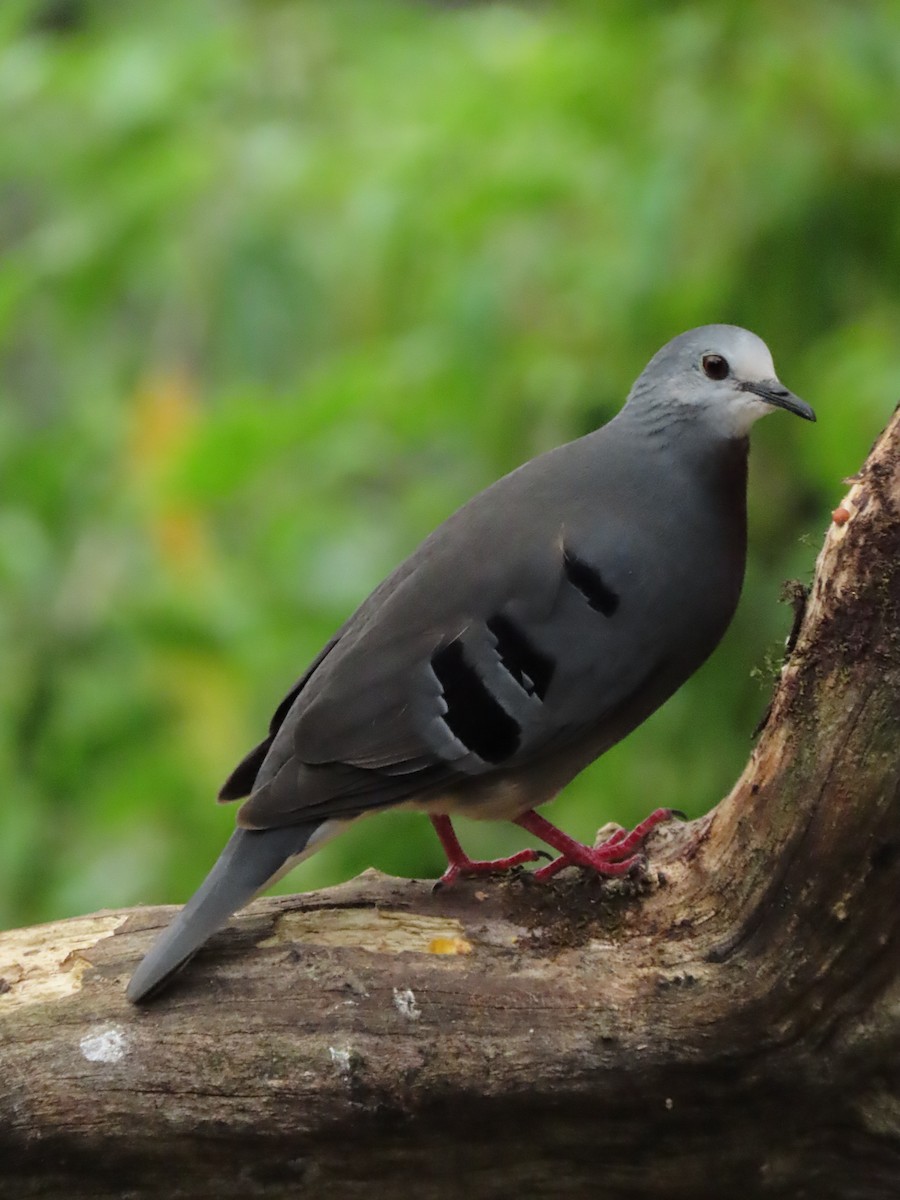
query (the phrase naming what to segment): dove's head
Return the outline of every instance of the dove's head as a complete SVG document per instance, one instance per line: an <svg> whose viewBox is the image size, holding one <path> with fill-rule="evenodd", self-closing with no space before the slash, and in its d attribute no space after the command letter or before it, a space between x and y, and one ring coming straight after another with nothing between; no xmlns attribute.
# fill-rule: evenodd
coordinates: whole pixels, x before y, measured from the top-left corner
<svg viewBox="0 0 900 1200"><path fill-rule="evenodd" d="M687 418L702 423L723 437L744 437L756 420L778 407L813 422L816 418L812 408L786 388L777 378L771 354L763 341L750 331L736 326L718 324L700 327L679 335L657 352L636 382L629 396L630 405L651 412L669 413L678 422Z"/></svg>

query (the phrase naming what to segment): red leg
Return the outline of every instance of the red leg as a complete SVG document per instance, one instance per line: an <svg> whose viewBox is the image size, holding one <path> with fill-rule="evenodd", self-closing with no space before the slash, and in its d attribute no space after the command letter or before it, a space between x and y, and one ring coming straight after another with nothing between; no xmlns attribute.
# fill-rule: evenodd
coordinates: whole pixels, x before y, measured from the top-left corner
<svg viewBox="0 0 900 1200"><path fill-rule="evenodd" d="M464 851L453 829L450 817L441 815L430 817L448 859L448 867L439 881L440 886L451 884L461 877L503 872L524 863L533 862L541 858L548 857L544 852L532 849L525 849L505 858L486 861L471 860Z"/></svg>
<svg viewBox="0 0 900 1200"><path fill-rule="evenodd" d="M654 811L629 833L623 830L618 831L598 847L592 848L574 840L533 811L528 812L516 819L517 823L559 851L561 856L534 873L536 879L544 881L552 877L567 866L575 865L591 869L604 876L618 876L627 873L640 859L640 851L650 832L659 824L677 814L673 810L660 808Z"/></svg>

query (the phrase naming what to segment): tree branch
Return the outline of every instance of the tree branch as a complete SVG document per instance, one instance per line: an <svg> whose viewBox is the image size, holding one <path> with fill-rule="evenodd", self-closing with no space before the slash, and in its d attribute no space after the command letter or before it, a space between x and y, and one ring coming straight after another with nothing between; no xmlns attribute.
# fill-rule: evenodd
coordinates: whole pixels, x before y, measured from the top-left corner
<svg viewBox="0 0 900 1200"><path fill-rule="evenodd" d="M255 903L200 955L169 994L145 1009L133 1010L122 997L126 979L171 908L99 914L0 936L0 1179L16 1197L370 1197L413 1184L418 1199L526 1194L531 1197L835 1197L852 1200L900 1196L900 425L896 413L842 504L824 542L807 611L758 744L733 792L706 818L654 834L647 878L609 884L570 872L543 888L526 878L465 883L434 895L428 883L389 879L371 871L339 889Z"/></svg>

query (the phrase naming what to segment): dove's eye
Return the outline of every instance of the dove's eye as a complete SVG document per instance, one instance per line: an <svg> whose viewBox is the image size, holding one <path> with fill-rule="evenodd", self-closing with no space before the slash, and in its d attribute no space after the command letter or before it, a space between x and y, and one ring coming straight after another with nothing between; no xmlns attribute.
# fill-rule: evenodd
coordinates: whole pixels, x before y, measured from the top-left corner
<svg viewBox="0 0 900 1200"><path fill-rule="evenodd" d="M717 354L705 354L702 359L702 366L705 374L710 378L717 381L725 378L729 373L729 364L725 358Z"/></svg>

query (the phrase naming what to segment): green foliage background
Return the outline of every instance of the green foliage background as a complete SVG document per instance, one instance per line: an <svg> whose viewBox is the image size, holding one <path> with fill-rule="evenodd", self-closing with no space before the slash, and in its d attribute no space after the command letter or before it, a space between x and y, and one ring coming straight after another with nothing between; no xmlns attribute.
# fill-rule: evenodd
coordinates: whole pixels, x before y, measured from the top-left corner
<svg viewBox="0 0 900 1200"><path fill-rule="evenodd" d="M584 838L610 817L632 822L662 802L700 813L726 792L745 760L791 614L777 602L783 578L808 578L831 508L900 394L900 11L894 3L458 5L214 0L50 4L3 0L0 28L0 925L143 901L182 900L199 881L232 827L232 812L211 802L220 781L260 734L274 704L343 617L432 526L475 491L524 459L610 418L649 355L679 330L718 319L748 325L768 340L783 379L819 410L815 427L776 414L755 433L751 509L752 555L740 615L715 658L647 725L579 779L553 809L554 819ZM442 859L427 821L409 814L363 823L281 885L293 889L338 879L371 864L402 874L436 874ZM463 826L470 849L493 854L524 844L514 826Z"/></svg>

